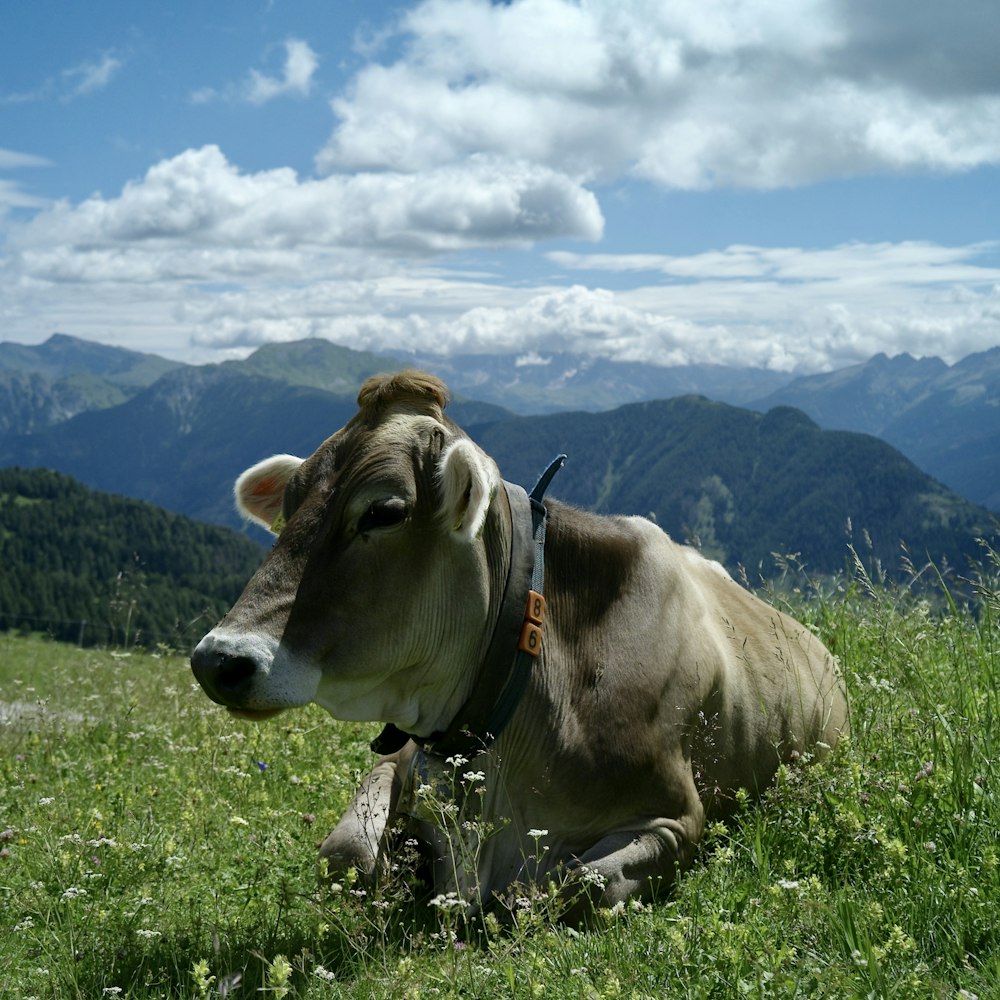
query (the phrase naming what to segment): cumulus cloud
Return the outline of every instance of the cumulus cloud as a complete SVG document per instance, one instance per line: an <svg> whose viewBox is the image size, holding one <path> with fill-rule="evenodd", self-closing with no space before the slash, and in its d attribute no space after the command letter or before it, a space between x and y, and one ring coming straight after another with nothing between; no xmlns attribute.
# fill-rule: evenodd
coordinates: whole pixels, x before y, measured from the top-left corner
<svg viewBox="0 0 1000 1000"><path fill-rule="evenodd" d="M827 370L865 360L877 352L938 355L951 362L992 343L1000 304L1000 284L964 289L959 302L951 288L927 292L914 285L872 289L871 295L853 299L831 293L822 277L807 283L763 285L741 281L642 287L624 292L584 286L516 289L415 276L408 282L387 275L350 284L317 282L303 292L282 296L238 291L212 301L188 301L185 314L199 345L216 349L248 349L264 343L317 336L360 349L379 351L402 347L430 353L545 353L560 350L655 364L717 363L789 371Z"/></svg>
<svg viewBox="0 0 1000 1000"><path fill-rule="evenodd" d="M229 267L244 254L252 264L258 254L288 252L297 260L306 253L360 249L384 252L425 254L480 246L523 245L564 235L597 240L604 223L594 195L546 167L476 158L459 166L443 166L417 175L385 173L301 179L289 168L242 174L216 146L207 146L155 164L140 181L128 183L117 198L94 196L75 206L62 201L13 232L10 243L33 273L58 281L67 266L73 270L69 280L81 280L91 267L100 272L112 262L124 270L135 268L142 280L148 280L147 267L189 255L192 267L208 281L218 266Z"/></svg>
<svg viewBox="0 0 1000 1000"><path fill-rule="evenodd" d="M730 185L767 188L866 173L919 169L956 170L1000 162L1000 83L995 55L998 42L996 12L987 0L971 0L959 13L928 0L892 3L896 15L858 0L807 0L793 5L767 0L679 0L668 5L652 0L529 0L495 5L476 0L426 0L400 19L402 54L392 63L367 65L332 106L339 122L316 161L320 169L423 169L484 151L527 159L587 180L635 175L671 188L700 189Z"/></svg>
<svg viewBox="0 0 1000 1000"><path fill-rule="evenodd" d="M311 92L319 60L317 55L306 41L290 37L283 44L285 58L281 75L273 76L262 73L256 69L251 69L245 78L238 83L232 84L220 91L208 87L197 90L190 97L196 103L206 103L220 98L260 105L279 97L288 96L308 97Z"/></svg>
<svg viewBox="0 0 1000 1000"><path fill-rule="evenodd" d="M256 104L263 103L276 97L290 94L304 96L308 96L311 90L314 74L318 66L318 56L305 41L290 38L284 44L286 56L282 76L278 78L270 77L252 69L247 88L247 100Z"/></svg>
<svg viewBox="0 0 1000 1000"><path fill-rule="evenodd" d="M998 245L945 246L927 241L858 243L816 248L745 245L683 255L558 252L522 258L518 277L504 277L505 250L552 240L600 240L605 224L596 193L633 178L674 189L775 188L858 174L962 170L1000 162L1000 67L994 0L967 0L955 8L923 0L800 0L513 0L424 0L399 14L393 30L362 53L367 62L332 102L336 125L316 159L319 175L307 178L288 168L244 172L213 145L158 162L114 196L33 206L16 184L0 181L0 205L38 208L32 219L7 225L0 267L0 318L8 331L38 327L38 340L56 328L101 338L112 328L122 343L185 358L246 351L264 342L320 336L358 348L517 353L528 361L559 348L651 363L720 362L803 372L854 363L880 351L943 355L950 361L995 343L1000 315ZM288 38L281 67L193 97L258 103L312 93L319 59L306 42ZM53 79L64 92L94 92L120 68L97 59L91 69ZM37 166L22 154L0 151L0 169Z"/></svg>
<svg viewBox="0 0 1000 1000"><path fill-rule="evenodd" d="M737 246L687 255L551 252L539 259L549 276L526 283L444 266L440 255L449 251L528 245L557 236L600 238L603 221L595 196L578 183L549 167L479 155L412 174L392 171L304 178L287 168L248 173L231 164L217 147L209 146L160 162L114 197L48 205L28 221L10 225L0 275L7 329L22 328L25 316L43 317L47 327L104 335L109 328L141 338L131 346L184 356L183 339L203 352L244 351L267 341L320 336L357 348L519 353L567 350L659 364L716 362L804 372L857 362L879 351L943 354L951 361L994 342L1000 307L1000 269L997 243L950 247L927 242L860 243L824 248ZM27 165L22 154L9 153L7 163Z"/></svg>

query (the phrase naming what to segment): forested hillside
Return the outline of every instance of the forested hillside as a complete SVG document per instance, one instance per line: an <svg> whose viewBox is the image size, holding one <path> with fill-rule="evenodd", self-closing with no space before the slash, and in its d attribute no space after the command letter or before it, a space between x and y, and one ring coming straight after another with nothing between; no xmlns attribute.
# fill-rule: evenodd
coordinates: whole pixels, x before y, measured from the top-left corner
<svg viewBox="0 0 1000 1000"><path fill-rule="evenodd" d="M154 645L161 642L185 648L224 614L262 558L262 551L255 543L228 529L203 524L141 502L92 491L68 477L46 470L0 469L0 628L22 628L88 644Z"/></svg>
<svg viewBox="0 0 1000 1000"><path fill-rule="evenodd" d="M862 364L833 372L801 377L749 405L763 411L785 404L802 410L826 428L857 431L877 435L907 455L914 463L964 496L995 511L1000 511L1000 347L967 356L950 367L938 358L916 359L905 354L890 358L881 353Z"/></svg>
<svg viewBox="0 0 1000 1000"><path fill-rule="evenodd" d="M692 540L729 567L773 568L773 553L798 553L812 572L836 572L846 567L849 542L879 558L889 571L900 567L904 542L918 566L928 559L964 569L968 557L979 555L978 536L993 537L997 518L935 482L892 447L871 436L822 430L799 410L779 407L764 415L691 396L622 407L608 413L580 413L511 420L473 428L472 435L497 461L505 477L529 486L556 452L567 452L569 460L552 484L551 494L600 512L652 515L677 540Z"/></svg>

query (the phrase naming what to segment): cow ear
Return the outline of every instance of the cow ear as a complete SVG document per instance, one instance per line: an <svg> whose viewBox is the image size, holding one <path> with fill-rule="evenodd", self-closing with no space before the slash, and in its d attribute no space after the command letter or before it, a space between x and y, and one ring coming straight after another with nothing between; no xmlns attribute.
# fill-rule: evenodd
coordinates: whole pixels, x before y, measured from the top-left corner
<svg viewBox="0 0 1000 1000"><path fill-rule="evenodd" d="M277 534L276 525L282 512L283 495L288 481L304 461L294 456L283 454L273 456L256 464L240 475L235 484L234 491L237 509L246 518L252 520Z"/></svg>
<svg viewBox="0 0 1000 1000"><path fill-rule="evenodd" d="M482 531L490 505L499 485L499 478L495 465L468 440L460 437L442 453L438 470L438 477L442 499L442 516L448 528L469 539L477 537Z"/></svg>

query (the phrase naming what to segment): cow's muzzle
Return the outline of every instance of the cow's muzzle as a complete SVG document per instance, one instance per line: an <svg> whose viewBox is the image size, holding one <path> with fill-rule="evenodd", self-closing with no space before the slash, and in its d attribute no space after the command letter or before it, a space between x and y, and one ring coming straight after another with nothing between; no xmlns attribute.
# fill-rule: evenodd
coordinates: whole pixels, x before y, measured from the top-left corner
<svg viewBox="0 0 1000 1000"><path fill-rule="evenodd" d="M208 696L217 703L233 709L268 707L258 705L259 693L255 691L259 678L268 674L273 655L267 644L240 636L229 636L214 630L202 639L192 654L191 663L194 675Z"/></svg>
<svg viewBox="0 0 1000 1000"><path fill-rule="evenodd" d="M232 656L213 650L203 650L200 645L194 652L191 659L192 670L196 678L210 698L217 703L226 706L240 705L250 691L257 668L255 661L249 656Z"/></svg>
<svg viewBox="0 0 1000 1000"><path fill-rule="evenodd" d="M210 698L236 714L254 718L261 718L286 708L306 704L314 698L319 672L279 652L279 644L269 636L215 629L203 638L192 654L191 663L194 676Z"/></svg>

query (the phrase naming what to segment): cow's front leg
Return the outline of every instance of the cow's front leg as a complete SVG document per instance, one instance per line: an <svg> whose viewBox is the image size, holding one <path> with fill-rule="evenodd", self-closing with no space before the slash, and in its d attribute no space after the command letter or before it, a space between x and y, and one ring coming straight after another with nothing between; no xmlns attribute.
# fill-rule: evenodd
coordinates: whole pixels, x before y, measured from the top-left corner
<svg viewBox="0 0 1000 1000"><path fill-rule="evenodd" d="M327 873L332 877L343 876L352 866L363 878L377 878L379 868L388 866L386 847L395 818L401 783L398 753L380 759L362 783L342 818L320 847L320 856L327 861Z"/></svg>
<svg viewBox="0 0 1000 1000"><path fill-rule="evenodd" d="M703 813L699 809L696 814L678 819L662 818L644 824L638 829L618 831L608 835L575 860L568 870L569 877L562 889L567 906L562 919L571 924L585 922L599 909L612 908L633 899L648 901L671 888L678 872L690 866L703 828Z"/></svg>

